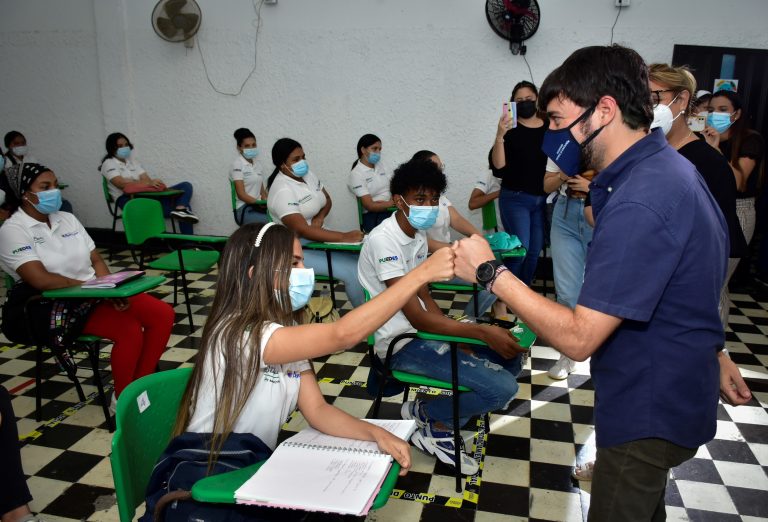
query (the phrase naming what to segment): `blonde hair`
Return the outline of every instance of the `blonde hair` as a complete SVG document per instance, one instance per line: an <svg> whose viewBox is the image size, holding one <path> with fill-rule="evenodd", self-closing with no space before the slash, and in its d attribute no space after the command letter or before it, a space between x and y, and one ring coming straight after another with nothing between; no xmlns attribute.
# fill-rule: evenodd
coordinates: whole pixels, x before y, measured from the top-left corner
<svg viewBox="0 0 768 522"><path fill-rule="evenodd" d="M676 95L683 91L689 92L689 102L685 112L688 114L695 107L695 95L697 88L696 81L690 69L686 66L673 67L667 64L657 63L649 65L649 80L665 86L673 91Z"/></svg>

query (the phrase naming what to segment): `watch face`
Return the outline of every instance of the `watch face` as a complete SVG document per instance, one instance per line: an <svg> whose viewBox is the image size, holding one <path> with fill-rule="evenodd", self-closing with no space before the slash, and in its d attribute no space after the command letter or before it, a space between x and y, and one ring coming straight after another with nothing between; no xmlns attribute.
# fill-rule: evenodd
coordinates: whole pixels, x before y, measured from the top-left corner
<svg viewBox="0 0 768 522"><path fill-rule="evenodd" d="M493 276L495 272L495 267L490 262L485 262L478 266L476 273L476 277L479 282L485 282L490 281Z"/></svg>

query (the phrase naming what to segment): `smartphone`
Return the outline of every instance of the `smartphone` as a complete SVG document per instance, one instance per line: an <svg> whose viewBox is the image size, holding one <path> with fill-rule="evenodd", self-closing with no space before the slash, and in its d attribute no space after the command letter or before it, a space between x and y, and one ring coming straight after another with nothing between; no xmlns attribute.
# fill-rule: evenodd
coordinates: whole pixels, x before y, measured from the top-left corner
<svg viewBox="0 0 768 522"><path fill-rule="evenodd" d="M507 115L509 120L511 123L510 128L515 128L517 124L517 113L516 102L512 101L508 102L503 102L503 114Z"/></svg>
<svg viewBox="0 0 768 522"><path fill-rule="evenodd" d="M697 114L699 115L694 115L688 118L688 125L690 129L695 132L701 132L705 129L706 123L706 115Z"/></svg>

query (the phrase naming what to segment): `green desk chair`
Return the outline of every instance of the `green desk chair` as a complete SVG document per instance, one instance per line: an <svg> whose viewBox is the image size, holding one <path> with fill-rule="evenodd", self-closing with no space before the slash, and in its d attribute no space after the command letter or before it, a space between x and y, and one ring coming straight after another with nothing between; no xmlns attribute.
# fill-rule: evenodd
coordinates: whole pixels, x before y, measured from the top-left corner
<svg viewBox="0 0 768 522"><path fill-rule="evenodd" d="M175 234L165 233L165 223L161 205L157 200L138 198L127 202L123 209L122 217L128 244L141 249L139 268L144 269L144 247L147 240L155 238L167 241L181 241L187 243L203 244L209 246L225 243L228 237ZM177 281L180 274L190 327L190 333L194 332L194 327L186 276L187 272L206 273L218 262L220 253L215 250L178 249L173 252L162 256L147 264L148 268L172 272L174 277L174 306L177 306L178 286Z"/></svg>
<svg viewBox="0 0 768 522"><path fill-rule="evenodd" d="M231 202L233 213L235 217L235 221L238 226L242 226L244 219L244 213L248 206L247 204L240 207L241 210L238 214L237 204L238 200L234 181L230 180L229 182L230 184ZM259 205L266 205L268 201L264 200L257 200L255 203ZM271 217L268 211L266 211L267 216L270 222L272 221Z"/></svg>
<svg viewBox="0 0 768 522"><path fill-rule="evenodd" d="M120 522L130 522L133 518L137 507L144 503L148 481L157 460L169 443L182 396L192 372L192 368L180 368L172 370L160 372L143 377L133 382L122 391L117 405L116 420L117 428L112 440L112 452L110 458L117 499ZM145 398L147 406L142 412L139 401Z"/></svg>
<svg viewBox="0 0 768 522"><path fill-rule="evenodd" d="M357 204L357 209L359 226L360 230L363 230L363 211L364 209L362 203L361 198L357 197L355 197Z"/></svg>
<svg viewBox="0 0 768 522"><path fill-rule="evenodd" d="M474 316L478 318L480 314L479 307L479 302L478 295L479 289L477 284L463 283L444 283L437 282L428 284L431 290L467 293L472 293L474 298Z"/></svg>
<svg viewBox="0 0 768 522"><path fill-rule="evenodd" d="M112 224L111 228L112 232L112 238L110 242L108 253L108 258L111 262L113 254L116 231L116 224L118 220L122 218L120 209L117 205L109 190L108 180L102 175L102 189L109 212L112 218Z"/></svg>
<svg viewBox="0 0 768 522"><path fill-rule="evenodd" d="M496 209L496 200L492 200L485 205L481 208L482 216L482 228L484 231L493 230L494 232L498 232L498 223Z"/></svg>

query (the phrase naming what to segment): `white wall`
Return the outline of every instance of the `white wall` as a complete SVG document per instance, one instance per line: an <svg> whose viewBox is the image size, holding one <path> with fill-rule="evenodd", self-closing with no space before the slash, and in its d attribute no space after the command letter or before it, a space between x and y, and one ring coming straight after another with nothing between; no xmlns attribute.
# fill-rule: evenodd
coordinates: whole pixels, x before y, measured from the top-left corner
<svg viewBox="0 0 768 522"><path fill-rule="evenodd" d="M172 182L187 179L195 184L194 208L203 219L198 232L227 233L233 229L226 172L234 153L233 129L247 125L257 136L265 170L271 171L270 147L278 137L289 136L302 143L312 169L323 179L335 202L328 226L349 230L356 224L354 200L344 185L358 136L371 131L383 139L385 162L395 165L423 147L436 151L448 165L449 198L463 210L475 177L483 171L500 107L515 82L530 78L522 57L509 54L508 43L495 35L485 20L483 0L279 0L278 5L263 5L256 72L236 98L215 93L204 76L200 51L204 53L211 80L219 90L236 91L253 65L255 8L251 0L199 0L204 16L198 44L193 50L158 39L149 23L155 0L0 0L0 135L13 128L27 135L32 153L72 186L66 193L86 227L109 226L96 168L104 152L103 143L108 132L123 131L133 139L140 162L153 174ZM615 41L635 47L648 61L670 61L674 43L768 48L768 1L743 0L726 4L719 0L635 0L622 12L615 29ZM612 0L540 0L542 20L538 33L527 42L527 57L537 84L573 50L586 45L607 44L617 11Z"/></svg>

